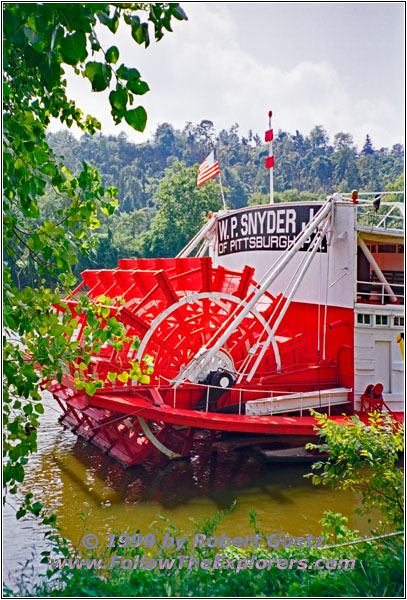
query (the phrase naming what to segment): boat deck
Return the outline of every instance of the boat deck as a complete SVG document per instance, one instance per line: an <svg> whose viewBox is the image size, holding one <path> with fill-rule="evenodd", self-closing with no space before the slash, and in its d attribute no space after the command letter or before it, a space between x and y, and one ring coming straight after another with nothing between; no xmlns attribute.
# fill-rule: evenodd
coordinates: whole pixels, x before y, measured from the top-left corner
<svg viewBox="0 0 407 600"><path fill-rule="evenodd" d="M99 394L92 397L91 401L93 406L110 410L120 413L135 415L145 418L183 426L225 431L246 432L264 434L297 435L316 435L317 420L311 416L254 416L216 413L173 408L165 404L154 406L151 402L140 396L124 397ZM330 416L330 420L344 425L350 422L348 416ZM404 413L394 413L394 418L399 422L404 422ZM369 422L366 416L360 416L362 421Z"/></svg>

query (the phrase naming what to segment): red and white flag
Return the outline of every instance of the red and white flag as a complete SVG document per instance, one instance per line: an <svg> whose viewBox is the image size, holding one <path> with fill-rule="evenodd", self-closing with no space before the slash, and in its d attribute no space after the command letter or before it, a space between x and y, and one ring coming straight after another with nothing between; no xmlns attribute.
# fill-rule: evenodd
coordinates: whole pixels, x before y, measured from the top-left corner
<svg viewBox="0 0 407 600"><path fill-rule="evenodd" d="M219 166L217 159L216 160L215 150L213 150L204 161L203 161L198 170L197 185L198 186L202 185L205 182L220 173Z"/></svg>

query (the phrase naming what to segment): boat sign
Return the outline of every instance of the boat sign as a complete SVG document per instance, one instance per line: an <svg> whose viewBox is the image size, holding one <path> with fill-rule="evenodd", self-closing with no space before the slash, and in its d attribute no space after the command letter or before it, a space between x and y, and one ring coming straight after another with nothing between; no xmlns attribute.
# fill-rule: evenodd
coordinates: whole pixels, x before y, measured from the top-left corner
<svg viewBox="0 0 407 600"><path fill-rule="evenodd" d="M288 206L273 205L244 210L220 217L218 221L218 256L249 251L274 250L281 251L290 248L296 237L305 227L321 207L321 204L303 205L296 206L292 204ZM312 240L312 235L304 244L300 250L307 250ZM323 252L327 252L325 239L321 247Z"/></svg>

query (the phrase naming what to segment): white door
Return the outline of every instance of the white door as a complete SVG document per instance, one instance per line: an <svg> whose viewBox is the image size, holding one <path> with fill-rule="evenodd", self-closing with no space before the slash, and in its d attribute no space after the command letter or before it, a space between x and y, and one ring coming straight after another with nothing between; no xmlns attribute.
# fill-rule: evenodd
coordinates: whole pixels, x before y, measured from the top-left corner
<svg viewBox="0 0 407 600"><path fill-rule="evenodd" d="M381 383L384 387L384 393L391 393L391 345L390 341L375 341L375 383Z"/></svg>

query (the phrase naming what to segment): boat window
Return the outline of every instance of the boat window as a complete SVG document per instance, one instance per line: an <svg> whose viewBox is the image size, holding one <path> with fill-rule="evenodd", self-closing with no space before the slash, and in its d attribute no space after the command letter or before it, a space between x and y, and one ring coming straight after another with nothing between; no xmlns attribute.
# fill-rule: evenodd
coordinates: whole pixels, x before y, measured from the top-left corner
<svg viewBox="0 0 407 600"><path fill-rule="evenodd" d="M357 316L357 322L358 324L371 325L371 316L370 314L366 314L358 313Z"/></svg>
<svg viewBox="0 0 407 600"><path fill-rule="evenodd" d="M404 316L395 316L394 319L394 326L399 327L404 327Z"/></svg>
<svg viewBox="0 0 407 600"><path fill-rule="evenodd" d="M400 253L404 254L404 245L400 244L402 245L398 245L398 253Z"/></svg>
<svg viewBox="0 0 407 600"><path fill-rule="evenodd" d="M376 315L376 325L388 325L388 316L386 315Z"/></svg>
<svg viewBox="0 0 407 600"><path fill-rule="evenodd" d="M396 251L396 245L394 244L379 244L378 248L378 252L381 253L395 253Z"/></svg>

